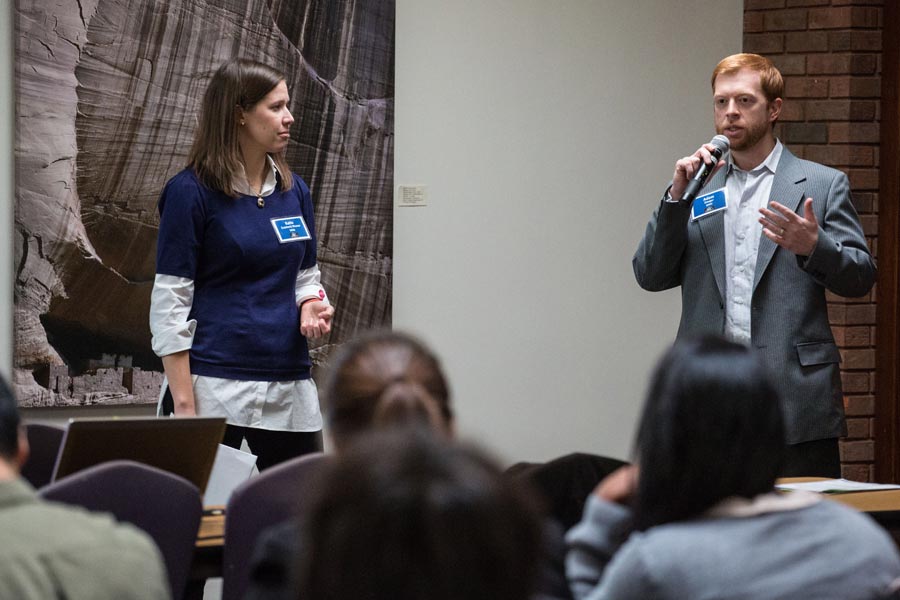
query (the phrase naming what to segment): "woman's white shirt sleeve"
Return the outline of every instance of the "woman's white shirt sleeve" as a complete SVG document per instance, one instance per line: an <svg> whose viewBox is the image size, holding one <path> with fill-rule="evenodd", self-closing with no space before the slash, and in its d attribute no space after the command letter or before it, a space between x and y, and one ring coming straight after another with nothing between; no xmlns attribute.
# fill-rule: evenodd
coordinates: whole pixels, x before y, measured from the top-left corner
<svg viewBox="0 0 900 600"><path fill-rule="evenodd" d="M151 295L150 312L150 327L152 335L152 349L160 357L191 349L197 323L195 319L188 319L192 305L194 293L194 281L188 278L169 275L156 274Z"/></svg>
<svg viewBox="0 0 900 600"><path fill-rule="evenodd" d="M296 280L295 291L295 300L298 305L304 300L314 298L318 299L325 303L330 305L330 303L324 289L321 284L321 273L317 264L309 268L299 270Z"/></svg>

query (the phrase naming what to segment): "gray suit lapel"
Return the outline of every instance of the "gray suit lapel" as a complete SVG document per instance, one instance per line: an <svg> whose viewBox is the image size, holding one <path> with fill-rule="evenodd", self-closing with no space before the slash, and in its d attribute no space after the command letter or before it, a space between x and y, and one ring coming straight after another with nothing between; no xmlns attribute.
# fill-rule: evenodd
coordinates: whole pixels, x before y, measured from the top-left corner
<svg viewBox="0 0 900 600"><path fill-rule="evenodd" d="M724 209L709 216L698 219L696 223L700 230L709 258L711 266L721 299L724 303L725 295L725 270ZM707 184L698 196L702 195L712 190L717 190L725 185L727 165L719 170Z"/></svg>
<svg viewBox="0 0 900 600"><path fill-rule="evenodd" d="M768 201L773 200L796 212L800 207L804 197L806 175L800 166L799 160L785 147L776 170ZM757 256L753 287L754 292L762 276L769 264L778 246L761 233Z"/></svg>

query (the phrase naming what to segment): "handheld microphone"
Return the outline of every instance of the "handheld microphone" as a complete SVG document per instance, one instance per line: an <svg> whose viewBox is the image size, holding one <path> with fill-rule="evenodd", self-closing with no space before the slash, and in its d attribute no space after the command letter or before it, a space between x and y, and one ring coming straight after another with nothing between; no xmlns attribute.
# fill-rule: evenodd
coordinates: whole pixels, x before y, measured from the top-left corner
<svg viewBox="0 0 900 600"><path fill-rule="evenodd" d="M709 143L715 147L711 152L713 159L713 164L708 164L703 161L692 179L688 184L681 198L681 202L688 203L692 203L723 155L730 149L730 143L727 137L723 135L715 135Z"/></svg>

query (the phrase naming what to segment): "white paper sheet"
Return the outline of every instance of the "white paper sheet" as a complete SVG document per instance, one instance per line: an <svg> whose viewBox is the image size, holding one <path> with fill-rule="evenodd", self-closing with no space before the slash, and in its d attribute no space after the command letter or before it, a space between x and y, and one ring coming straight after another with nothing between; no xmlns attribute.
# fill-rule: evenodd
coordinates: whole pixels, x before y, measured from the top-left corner
<svg viewBox="0 0 900 600"><path fill-rule="evenodd" d="M255 455L220 444L218 448L214 463L203 499L203 506L225 506L233 490L251 476L257 459Z"/></svg>
<svg viewBox="0 0 900 600"><path fill-rule="evenodd" d="M828 479L824 480L798 483L782 484L775 485L778 490L803 490L821 493L828 493L835 494L842 493L900 489L900 485L888 484L867 483L852 481L844 479Z"/></svg>

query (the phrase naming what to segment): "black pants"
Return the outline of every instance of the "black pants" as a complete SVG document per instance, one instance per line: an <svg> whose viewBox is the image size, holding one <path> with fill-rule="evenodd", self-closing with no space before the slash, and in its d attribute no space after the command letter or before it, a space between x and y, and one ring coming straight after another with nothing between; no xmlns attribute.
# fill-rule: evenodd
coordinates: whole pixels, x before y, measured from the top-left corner
<svg viewBox="0 0 900 600"><path fill-rule="evenodd" d="M816 476L820 477L841 478L841 470L838 438L827 438L829 439L816 440L787 446L786 460L783 466L781 476L787 477Z"/></svg>
<svg viewBox="0 0 900 600"><path fill-rule="evenodd" d="M247 427L235 426L228 424L226 428L222 444L239 449L245 437L250 450L258 457L257 466L260 471L290 459L306 454L322 451L322 438L321 431L305 432L276 431Z"/></svg>

